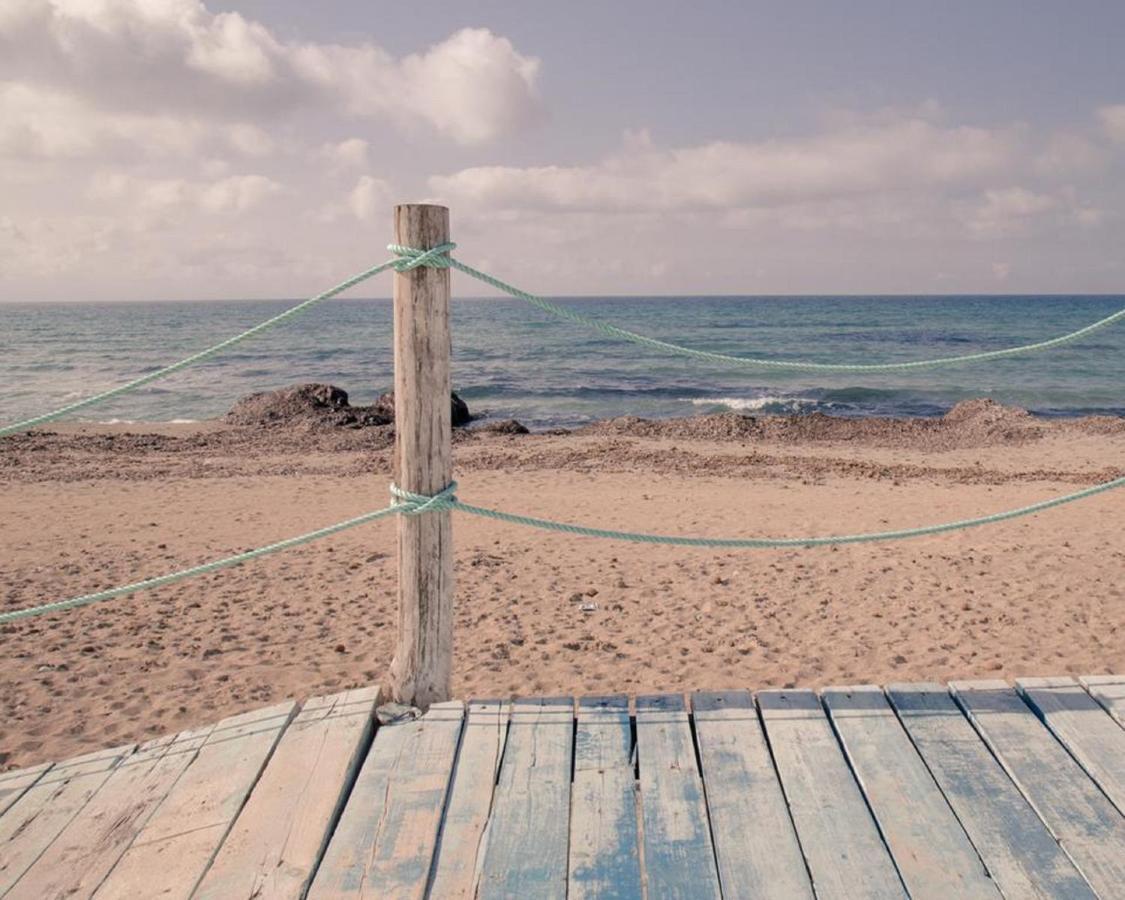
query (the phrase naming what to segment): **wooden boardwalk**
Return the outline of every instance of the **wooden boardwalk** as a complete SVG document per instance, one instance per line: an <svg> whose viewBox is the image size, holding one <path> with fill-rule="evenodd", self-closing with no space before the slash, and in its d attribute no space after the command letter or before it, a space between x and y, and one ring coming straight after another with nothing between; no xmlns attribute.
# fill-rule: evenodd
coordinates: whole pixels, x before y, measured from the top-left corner
<svg viewBox="0 0 1125 900"><path fill-rule="evenodd" d="M271 707L169 737L0 775L0 896L11 898L339 898L720 898L1032 898L1125 898L1125 676L1018 680L832 688L819 693L804 690L736 691L638 697L546 698L439 704L418 721L375 727L376 687Z"/></svg>

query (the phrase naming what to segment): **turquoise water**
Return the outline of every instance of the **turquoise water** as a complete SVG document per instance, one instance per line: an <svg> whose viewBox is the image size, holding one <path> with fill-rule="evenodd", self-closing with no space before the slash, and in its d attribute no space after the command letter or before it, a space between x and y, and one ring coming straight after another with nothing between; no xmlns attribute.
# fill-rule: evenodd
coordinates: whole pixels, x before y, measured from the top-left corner
<svg viewBox="0 0 1125 900"><path fill-rule="evenodd" d="M453 303L454 384L476 414L517 418L531 427L572 426L598 418L628 414L659 418L733 409L758 413L823 412L833 415L919 416L940 414L960 400L984 396L1052 417L1097 413L1125 416L1125 324L1113 325L1080 342L1028 356L911 373L868 375L775 374L708 365L619 342L551 317L516 300L462 300ZM659 338L733 354L841 362L895 361L961 354L1033 342L1077 329L1125 306L1125 296L805 297L559 298L584 313ZM293 302L213 302L0 304L0 423L33 415L153 370L278 313ZM132 394L84 411L86 421L166 421L207 419L221 415L242 395L304 381L330 382L348 390L353 403L368 403L392 382L391 307L387 300L332 300L222 355Z"/></svg>

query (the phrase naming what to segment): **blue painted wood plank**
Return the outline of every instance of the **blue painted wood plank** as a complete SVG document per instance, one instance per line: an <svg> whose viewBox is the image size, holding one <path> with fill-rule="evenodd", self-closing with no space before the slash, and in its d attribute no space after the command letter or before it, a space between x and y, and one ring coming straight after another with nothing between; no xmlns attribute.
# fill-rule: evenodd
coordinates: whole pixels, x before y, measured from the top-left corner
<svg viewBox="0 0 1125 900"><path fill-rule="evenodd" d="M1051 731L1115 805L1120 812L1125 813L1125 731L1087 691L1071 677L1056 678L1027 678L1017 680L1017 685L1025 699Z"/></svg>
<svg viewBox="0 0 1125 900"><path fill-rule="evenodd" d="M574 723L573 699L567 698L531 698L514 700L505 752L494 800L478 894L481 900L496 898L566 898L567 885L569 805Z"/></svg>
<svg viewBox="0 0 1125 900"><path fill-rule="evenodd" d="M1007 772L1097 893L1114 897L1125 883L1125 819L1014 690L1002 681L953 682L950 686L957 701Z"/></svg>
<svg viewBox="0 0 1125 900"><path fill-rule="evenodd" d="M574 900L631 900L642 896L636 789L633 759L633 742L628 702L625 696L581 698L578 705L571 807L569 866L569 899Z"/></svg>
<svg viewBox="0 0 1125 900"><path fill-rule="evenodd" d="M816 695L810 691L760 691L757 699L774 760L818 898L902 898L906 893L890 856Z"/></svg>
<svg viewBox="0 0 1125 900"><path fill-rule="evenodd" d="M886 694L903 725L997 884L1006 897L1058 897L1093 898L1093 891L986 746L943 685L930 683L888 685Z"/></svg>
<svg viewBox="0 0 1125 900"><path fill-rule="evenodd" d="M950 897L999 900L1001 895L950 806L878 686L868 686L823 690L823 700L855 775L912 899L944 900Z"/></svg>
<svg viewBox="0 0 1125 900"><path fill-rule="evenodd" d="M1125 728L1125 675L1099 675L1082 677L1078 679L1091 695L1121 726Z"/></svg>
<svg viewBox="0 0 1125 900"><path fill-rule="evenodd" d="M437 858L431 882L430 897L445 900L465 900L476 896L487 826L492 808L494 790L506 743L510 713L510 702L498 700L470 700L452 776L451 788L439 835Z"/></svg>
<svg viewBox="0 0 1125 900"><path fill-rule="evenodd" d="M697 766L692 733L684 698L679 695L639 696L636 701L637 743L643 826L643 864L649 898L719 898L721 894L701 778Z"/></svg>
<svg viewBox="0 0 1125 900"><path fill-rule="evenodd" d="M379 728L307 896L312 900L335 898L418 899L424 897L462 725L463 707L460 701L435 704L417 720Z"/></svg>
<svg viewBox="0 0 1125 900"><path fill-rule="evenodd" d="M692 698L695 727L721 885L724 897L749 897L761 894L766 886L771 896L791 898L811 898L813 893L805 863L751 693L746 691L698 692Z"/></svg>

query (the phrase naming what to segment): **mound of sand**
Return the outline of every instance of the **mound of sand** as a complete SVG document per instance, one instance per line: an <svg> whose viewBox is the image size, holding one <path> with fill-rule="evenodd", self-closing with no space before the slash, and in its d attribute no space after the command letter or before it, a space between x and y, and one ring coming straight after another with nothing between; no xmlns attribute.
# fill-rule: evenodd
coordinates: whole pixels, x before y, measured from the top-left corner
<svg viewBox="0 0 1125 900"><path fill-rule="evenodd" d="M651 420L630 416L599 421L580 430L583 434L722 441L768 440L792 443L823 442L855 442L873 445L936 450L993 446L1023 442L1043 437L1049 426L1023 409L1005 406L987 399L973 399L958 404L942 417L902 419L884 418L850 418L826 415L818 412L801 415L755 417L732 412L677 419ZM1078 420L1074 423L1090 430L1109 432L1122 425L1120 419L1090 424L1095 420Z"/></svg>

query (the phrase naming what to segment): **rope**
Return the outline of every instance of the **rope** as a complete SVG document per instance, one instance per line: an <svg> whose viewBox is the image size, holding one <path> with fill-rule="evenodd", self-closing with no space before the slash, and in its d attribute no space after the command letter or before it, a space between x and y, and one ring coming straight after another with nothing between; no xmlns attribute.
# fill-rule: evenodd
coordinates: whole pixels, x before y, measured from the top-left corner
<svg viewBox="0 0 1125 900"><path fill-rule="evenodd" d="M1069 494L1015 509L976 518L908 529L835 536L785 538L716 538L664 535L602 529L509 513L464 503L455 496L456 481L432 496L406 491L392 484L390 490L393 500L390 506L349 519L321 529L218 560L99 592L7 612L0 613L0 625L35 616L84 606L143 590L165 586L193 576L215 571L300 545L395 514L414 516L457 509L471 515L519 525L580 536L611 539L642 543L694 547L756 549L826 546L913 538L996 523L1028 515L1099 494L1125 485L1125 476Z"/></svg>
<svg viewBox="0 0 1125 900"><path fill-rule="evenodd" d="M426 512L457 509L468 514L518 525L581 536L654 544L696 547L754 549L824 546L907 539L992 524L1032 514L1125 486L1125 475L1116 479L1086 488L1076 492L1015 509L978 517L933 525L879 532L816 537L772 538L718 538L679 536L602 529L515 514L466 504L452 495L456 483L432 497L405 491L392 484L391 492L398 502L414 509L425 507Z"/></svg>
<svg viewBox="0 0 1125 900"><path fill-rule="evenodd" d="M53 612L77 608L143 590L166 586L187 578L215 571L323 538L356 526L380 519L400 511L399 507L392 505L320 529L235 555L148 579L94 593L7 612L0 613L0 624Z"/></svg>
<svg viewBox="0 0 1125 900"><path fill-rule="evenodd" d="M368 269L243 332L167 366L100 393L90 396L41 415L0 427L0 438L62 418L80 410L130 392L213 356L302 312L318 302L328 299L388 269L404 272L423 267L443 269L453 268L550 314L594 329L607 335L661 351L727 365L794 371L867 372L900 371L1000 358L1052 348L1084 337L1125 317L1125 308L1073 332L1041 342L998 350L912 362L859 364L822 363L741 357L686 347L646 336L608 323L601 322L522 290L456 260L449 255L457 244L447 242L423 251L391 243L387 248L398 257Z"/></svg>
<svg viewBox="0 0 1125 900"><path fill-rule="evenodd" d="M1003 358L1052 348L1074 341L1125 318L1125 308L1082 328L1064 335L1035 343L1002 349L934 359L892 363L847 364L740 357L711 351L694 349L643 335L614 325L596 320L515 287L499 279L471 267L448 255L434 257L435 253L448 253L457 247L452 243L446 243L425 252L391 243L387 249L403 258L437 268L453 268L513 297L526 302L554 316L591 328L609 336L664 352L726 365L775 370L861 373L912 370Z"/></svg>
<svg viewBox="0 0 1125 900"><path fill-rule="evenodd" d="M64 417L74 412L124 394L172 374L193 364L202 361L303 312L318 302L329 299L362 282L391 268L402 271L424 264L433 265L429 260L423 261L427 254L421 254L419 261L396 259L385 262L352 276L334 287L314 296L243 332L158 370L103 392L80 400L47 413L0 427L0 437L11 435Z"/></svg>

